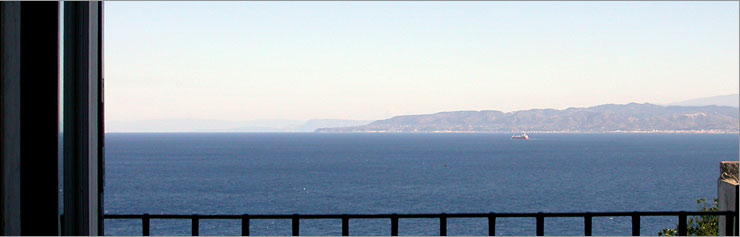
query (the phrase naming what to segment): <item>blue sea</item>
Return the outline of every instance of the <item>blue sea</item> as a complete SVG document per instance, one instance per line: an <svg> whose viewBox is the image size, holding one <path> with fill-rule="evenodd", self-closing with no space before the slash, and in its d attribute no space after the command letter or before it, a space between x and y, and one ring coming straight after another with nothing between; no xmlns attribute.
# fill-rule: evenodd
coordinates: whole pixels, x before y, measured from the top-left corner
<svg viewBox="0 0 740 237"><path fill-rule="evenodd" d="M720 161L739 159L738 135L680 134L530 134L531 141L511 140L511 134L332 134L310 133L124 134L108 133L106 137L105 190L104 207L107 214L244 214L429 213L662 211L697 210L697 198L716 198ZM593 220L593 235L631 235L630 217L600 217ZM535 235L535 218L498 218L496 235ZM583 218L545 218L545 235L583 235ZM438 219L400 219L399 235L439 235ZM483 219L448 219L448 235L487 235L487 221ZM390 235L390 220L350 220L350 235ZM240 235L240 220L200 220L201 235ZM290 220L251 220L251 235L291 235ZM301 235L341 235L340 220L301 220ZM151 220L152 235L190 235L190 220ZM105 220L106 235L141 235L141 222L134 220ZM641 234L654 236L663 228L675 228L677 217L642 217Z"/></svg>

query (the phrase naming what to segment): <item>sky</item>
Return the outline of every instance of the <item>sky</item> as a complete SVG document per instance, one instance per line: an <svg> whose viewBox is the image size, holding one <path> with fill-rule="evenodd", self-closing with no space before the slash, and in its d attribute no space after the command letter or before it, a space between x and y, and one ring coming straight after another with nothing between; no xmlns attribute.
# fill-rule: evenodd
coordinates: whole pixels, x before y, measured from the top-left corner
<svg viewBox="0 0 740 237"><path fill-rule="evenodd" d="M695 98L739 93L739 2L364 2L327 2L105 2L104 36L106 121L129 121L167 119L206 119L240 121L263 119L341 119L374 120L400 115L465 110L498 110L506 112L525 109L583 107L611 103L622 104L631 102L664 104Z"/></svg>

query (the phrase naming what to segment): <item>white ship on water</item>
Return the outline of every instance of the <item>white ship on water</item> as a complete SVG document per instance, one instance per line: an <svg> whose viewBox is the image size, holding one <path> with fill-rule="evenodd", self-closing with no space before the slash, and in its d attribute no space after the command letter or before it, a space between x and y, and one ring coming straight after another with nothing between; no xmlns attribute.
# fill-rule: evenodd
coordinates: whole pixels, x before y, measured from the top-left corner
<svg viewBox="0 0 740 237"><path fill-rule="evenodd" d="M520 134L522 135L514 135L510 138L513 140L529 140L529 136L525 133Z"/></svg>

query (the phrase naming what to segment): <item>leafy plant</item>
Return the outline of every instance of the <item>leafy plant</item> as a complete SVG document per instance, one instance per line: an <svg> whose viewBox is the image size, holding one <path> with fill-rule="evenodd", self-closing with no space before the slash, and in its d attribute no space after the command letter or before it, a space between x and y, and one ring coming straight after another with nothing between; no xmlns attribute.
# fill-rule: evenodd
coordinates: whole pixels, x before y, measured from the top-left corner
<svg viewBox="0 0 740 237"><path fill-rule="evenodd" d="M688 217L687 226L687 235L702 236L714 236L718 235L718 230L719 216L697 216L695 217ZM699 211L705 212L718 211L718 199L714 197L714 201L711 206L707 203L706 199L697 199L697 204L699 207ZM664 229L657 234L660 236L674 236L678 235L677 226L676 229Z"/></svg>

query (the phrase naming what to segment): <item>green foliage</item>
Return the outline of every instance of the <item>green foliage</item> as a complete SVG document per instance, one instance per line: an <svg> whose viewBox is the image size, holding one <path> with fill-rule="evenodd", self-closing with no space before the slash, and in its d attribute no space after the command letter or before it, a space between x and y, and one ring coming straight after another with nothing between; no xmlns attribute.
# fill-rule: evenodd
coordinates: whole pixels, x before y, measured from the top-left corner
<svg viewBox="0 0 740 237"><path fill-rule="evenodd" d="M700 236L714 236L718 235L718 220L719 216L697 216L695 217L689 217L687 225L687 235ZM705 212L718 211L718 200L719 199L715 198L712 206L707 203L706 199L698 199L697 204L699 207L699 211ZM677 226L676 229L665 229L658 233L659 236L674 236L678 235Z"/></svg>

